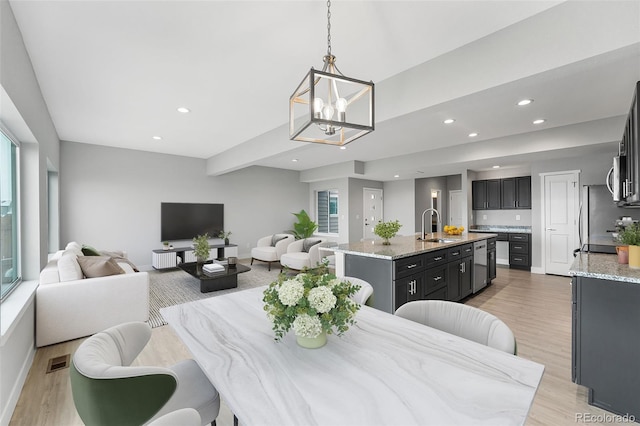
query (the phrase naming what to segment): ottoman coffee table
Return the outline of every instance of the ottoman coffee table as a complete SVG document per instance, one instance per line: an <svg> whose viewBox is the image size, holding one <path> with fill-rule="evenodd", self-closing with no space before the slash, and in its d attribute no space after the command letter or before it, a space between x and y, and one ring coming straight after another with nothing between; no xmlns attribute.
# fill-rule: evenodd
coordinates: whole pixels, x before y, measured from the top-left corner
<svg viewBox="0 0 640 426"><path fill-rule="evenodd" d="M178 267L200 281L200 291L203 293L233 288L237 288L237 274L250 271L250 267L240 264L236 264L235 268L224 265L224 271L208 273L204 271L200 273L197 272L197 262L189 262L180 264L179 263Z"/></svg>

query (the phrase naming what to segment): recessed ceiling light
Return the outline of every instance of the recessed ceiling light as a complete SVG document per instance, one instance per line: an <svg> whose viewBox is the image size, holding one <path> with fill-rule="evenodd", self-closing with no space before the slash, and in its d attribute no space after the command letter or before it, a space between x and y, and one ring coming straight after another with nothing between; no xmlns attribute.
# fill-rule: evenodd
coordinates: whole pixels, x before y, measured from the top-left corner
<svg viewBox="0 0 640 426"><path fill-rule="evenodd" d="M446 119L442 122L445 124L451 124L455 122L455 119L449 118L450 119Z"/></svg>
<svg viewBox="0 0 640 426"><path fill-rule="evenodd" d="M495 165L491 167L494 169L497 169L501 167L499 165Z"/></svg>
<svg viewBox="0 0 640 426"><path fill-rule="evenodd" d="M298 162L299 160L294 158L293 160L292 158L292 162Z"/></svg>
<svg viewBox="0 0 640 426"><path fill-rule="evenodd" d="M398 178L401 176L397 174L393 176L395 177L393 178Z"/></svg>
<svg viewBox="0 0 640 426"><path fill-rule="evenodd" d="M541 124L545 122L547 120L543 119L537 119L533 121L533 124Z"/></svg>
<svg viewBox="0 0 640 426"><path fill-rule="evenodd" d="M162 140L162 137L160 136L153 136L152 139L157 140Z"/></svg>
<svg viewBox="0 0 640 426"><path fill-rule="evenodd" d="M468 136L471 137L477 137L478 135L478 133L474 132L471 133L470 132Z"/></svg>
<svg viewBox="0 0 640 426"><path fill-rule="evenodd" d="M524 100L520 100L517 104L519 106L523 106L531 104L533 101L533 99L522 99Z"/></svg>
<svg viewBox="0 0 640 426"><path fill-rule="evenodd" d="M191 111L188 108L184 107L180 107L176 109L178 110L177 111L181 113L187 113Z"/></svg>
<svg viewBox="0 0 640 426"><path fill-rule="evenodd" d="M346 146L341 146L340 149L342 150L346 150Z"/></svg>

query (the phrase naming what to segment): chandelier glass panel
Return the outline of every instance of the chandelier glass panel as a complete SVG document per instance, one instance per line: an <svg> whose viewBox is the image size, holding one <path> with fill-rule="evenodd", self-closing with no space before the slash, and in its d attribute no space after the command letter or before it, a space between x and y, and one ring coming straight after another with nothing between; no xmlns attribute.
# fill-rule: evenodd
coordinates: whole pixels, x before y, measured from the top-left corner
<svg viewBox="0 0 640 426"><path fill-rule="evenodd" d="M324 64L322 71L317 71L312 67L290 98L290 139L294 140L327 144L342 146L374 130L374 83L355 79L343 75L335 65L336 58L331 54L330 17L330 2L328 2L328 46L327 55L323 56Z"/></svg>

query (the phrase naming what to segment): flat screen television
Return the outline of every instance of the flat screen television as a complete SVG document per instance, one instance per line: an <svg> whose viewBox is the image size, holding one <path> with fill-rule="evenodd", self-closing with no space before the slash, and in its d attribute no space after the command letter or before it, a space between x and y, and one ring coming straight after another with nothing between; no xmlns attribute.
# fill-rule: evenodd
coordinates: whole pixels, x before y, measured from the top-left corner
<svg viewBox="0 0 640 426"><path fill-rule="evenodd" d="M192 240L195 236L207 233L212 238L217 238L218 234L224 229L224 204L186 203L177 203L161 202L161 241Z"/></svg>

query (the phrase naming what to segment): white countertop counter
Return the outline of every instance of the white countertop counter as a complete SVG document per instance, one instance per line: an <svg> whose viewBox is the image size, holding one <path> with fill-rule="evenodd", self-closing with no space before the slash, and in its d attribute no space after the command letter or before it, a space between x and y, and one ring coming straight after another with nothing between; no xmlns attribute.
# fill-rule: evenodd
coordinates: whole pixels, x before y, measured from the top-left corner
<svg viewBox="0 0 640 426"><path fill-rule="evenodd" d="M459 245L487 239L497 235L493 234L483 233L465 233L461 235L448 235L444 233L433 233L434 238L441 238L449 242L442 243L421 241L417 239L419 234L409 236L395 237L390 239L391 245L383 245L380 239L351 243L331 245L331 244L322 247L339 253L391 260L394 260L419 254L442 249L449 248ZM428 234L429 239L432 234Z"/></svg>
<svg viewBox="0 0 640 426"><path fill-rule="evenodd" d="M629 282L640 284L640 269L631 269L628 264L619 264L617 255L612 254L586 253L582 252L577 255L569 271L570 275L595 278L600 279Z"/></svg>
<svg viewBox="0 0 640 426"><path fill-rule="evenodd" d="M531 226L519 226L497 225L474 225L469 228L469 232L485 232L508 233L526 233L531 234Z"/></svg>

